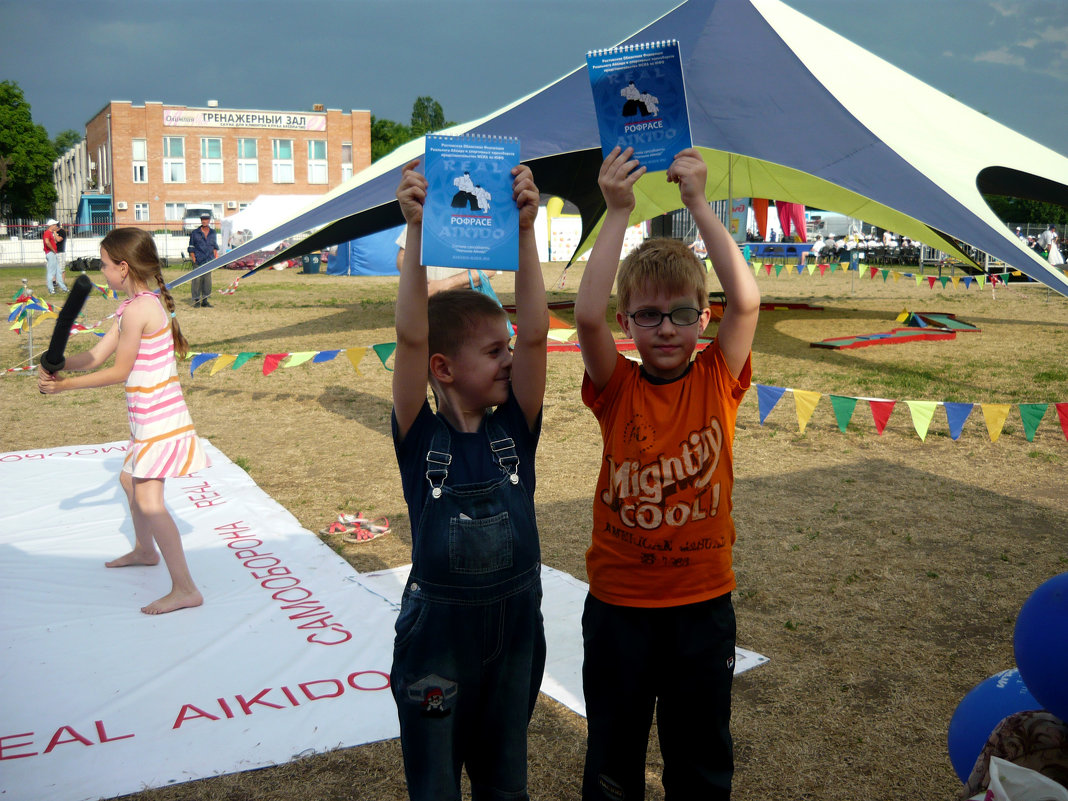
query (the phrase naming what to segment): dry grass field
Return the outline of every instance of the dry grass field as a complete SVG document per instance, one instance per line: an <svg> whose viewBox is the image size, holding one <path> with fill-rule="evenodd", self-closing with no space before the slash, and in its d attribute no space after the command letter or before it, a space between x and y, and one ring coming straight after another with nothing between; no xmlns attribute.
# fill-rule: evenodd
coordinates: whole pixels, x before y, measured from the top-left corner
<svg viewBox="0 0 1068 801"><path fill-rule="evenodd" d="M992 290L918 287L912 280L871 280L840 272L820 277L787 272L758 278L765 301L812 303L823 309L763 311L753 353L754 382L823 393L803 435L788 393L761 426L755 387L741 406L735 444L739 645L770 656L770 662L736 679L733 720L737 763L735 798L837 801L955 798L960 787L947 757L946 728L960 698L980 681L1013 664L1012 637L1016 613L1035 586L1068 568L1068 446L1052 405L1029 443L1016 404L1068 401L1068 300L1035 285L1016 284ZM359 572L407 564L410 533L389 433L390 374L370 349L356 372L346 358L261 373L262 357L210 376L210 365L181 379L197 428L313 532L345 510L389 516L393 534L362 546L330 542ZM187 288L178 291L180 321L195 351L271 353L336 349L392 342L396 278L351 278L269 271L242 282L236 295L218 296L213 309L190 309ZM578 353L551 354L536 498L545 563L585 579L584 554L591 522L590 498L599 460L598 427L578 397L582 368ZM398 744L390 741L308 757L287 765L135 794L138 801L290 799L393 801L406 798ZM4 451L123 439L128 428L121 386L44 398L26 373L9 373L0 380ZM530 789L536 799L578 799L584 738L584 720L542 696L531 727ZM840 351L811 348L810 341L890 330L903 309L952 313L982 329L948 341L887 345ZM950 438L944 410L937 409L925 442L918 438L903 400L1014 404L999 440L992 443L977 405L956 442ZM839 431L827 394L899 400L883 435L877 435L867 403L859 402L846 433ZM560 288L561 264L545 264L551 299L573 299L583 268L572 268ZM26 337L6 331L0 337L0 368L25 360ZM0 270L0 293L10 298L24 274L39 287L43 270ZM655 738L649 752L649 799L663 799ZM112 313L115 303L95 294L87 304L90 323ZM507 275L493 281L504 303L512 300L512 281ZM89 347L91 335L72 336L71 349ZM37 351L47 342L51 321L38 331ZM218 289L236 275L225 271L214 278Z"/></svg>

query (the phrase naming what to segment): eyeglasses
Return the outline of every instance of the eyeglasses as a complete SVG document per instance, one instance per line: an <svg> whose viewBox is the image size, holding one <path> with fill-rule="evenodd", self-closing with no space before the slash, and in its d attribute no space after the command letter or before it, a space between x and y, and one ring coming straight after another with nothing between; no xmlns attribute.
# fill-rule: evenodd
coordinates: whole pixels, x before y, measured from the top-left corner
<svg viewBox="0 0 1068 801"><path fill-rule="evenodd" d="M641 309L628 315L635 324L641 327L652 328L660 326L666 317L676 326L689 326L697 323L701 315L701 311L691 307L678 307L667 313L661 312L655 309Z"/></svg>

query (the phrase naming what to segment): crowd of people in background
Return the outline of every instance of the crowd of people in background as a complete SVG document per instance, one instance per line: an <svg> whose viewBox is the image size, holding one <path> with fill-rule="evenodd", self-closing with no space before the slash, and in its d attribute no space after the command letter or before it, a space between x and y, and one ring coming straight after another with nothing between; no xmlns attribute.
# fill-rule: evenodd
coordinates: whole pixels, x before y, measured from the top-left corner
<svg viewBox="0 0 1068 801"><path fill-rule="evenodd" d="M885 231L879 236L873 227L868 234L853 233L836 237L832 234L824 238L822 234L817 234L809 254L818 262L839 262L850 261L854 250L863 252L865 261L871 263L916 263L920 255L920 244L907 237L900 237L889 231Z"/></svg>

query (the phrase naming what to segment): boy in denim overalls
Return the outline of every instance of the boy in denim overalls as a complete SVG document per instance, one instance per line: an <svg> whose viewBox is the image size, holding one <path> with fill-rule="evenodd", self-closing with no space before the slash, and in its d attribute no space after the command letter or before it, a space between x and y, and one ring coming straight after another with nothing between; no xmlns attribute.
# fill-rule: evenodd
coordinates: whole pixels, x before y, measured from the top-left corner
<svg viewBox="0 0 1068 801"><path fill-rule="evenodd" d="M520 212L519 267L516 277L517 335L513 352L506 314L491 298L467 289L443 291L428 299L425 267L419 264L426 182L413 161L406 166L396 194L408 226L396 308L397 344L393 382L393 436L412 528L413 562L397 622L391 683L398 708L406 777L410 799L459 800L461 766L466 766L474 799L527 799L527 728L539 690L545 659L545 640L541 613L540 552L533 505L535 448L539 437L546 370L548 310L533 228L540 196L527 166L514 169L513 198ZM426 398L428 376L439 409L434 415Z"/></svg>

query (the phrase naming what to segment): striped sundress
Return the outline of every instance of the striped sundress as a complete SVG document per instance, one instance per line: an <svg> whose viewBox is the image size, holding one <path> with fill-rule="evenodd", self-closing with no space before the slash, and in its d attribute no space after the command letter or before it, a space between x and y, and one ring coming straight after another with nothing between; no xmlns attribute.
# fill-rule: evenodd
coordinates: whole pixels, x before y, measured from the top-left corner
<svg viewBox="0 0 1068 801"><path fill-rule="evenodd" d="M158 478L184 476L208 466L208 458L197 436L178 381L170 322L157 294L146 291L124 301L116 312L121 330L121 316L130 302L145 295L153 297L159 305L167 322L154 333L143 335L135 361L125 385L131 436L122 470L140 478Z"/></svg>

